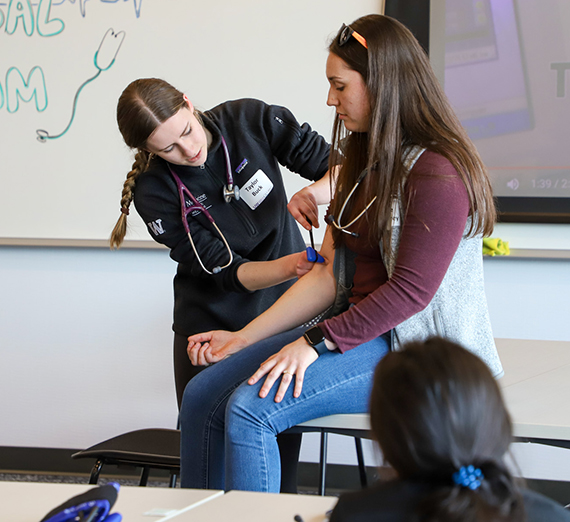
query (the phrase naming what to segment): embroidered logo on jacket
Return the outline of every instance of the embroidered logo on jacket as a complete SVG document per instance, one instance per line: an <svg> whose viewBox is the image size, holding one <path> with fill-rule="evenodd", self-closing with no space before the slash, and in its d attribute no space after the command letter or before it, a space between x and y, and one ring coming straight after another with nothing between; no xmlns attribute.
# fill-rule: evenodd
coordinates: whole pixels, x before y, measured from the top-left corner
<svg viewBox="0 0 570 522"><path fill-rule="evenodd" d="M205 193L204 193L200 195L196 197L196 198L200 204L202 204L208 211L211 207L212 206L206 203L207 197ZM194 217L200 214L202 210L195 209L190 212L192 217ZM188 208L192 206L193 206L193 203L189 200L185 201L187 209Z"/></svg>
<svg viewBox="0 0 570 522"><path fill-rule="evenodd" d="M249 163L247 158L244 158L243 160L238 166L235 170L235 172L239 174L248 164Z"/></svg>
<svg viewBox="0 0 570 522"><path fill-rule="evenodd" d="M166 232L162 225L162 219L158 219L154 221L147 223L147 225L152 232L157 236L162 234Z"/></svg>

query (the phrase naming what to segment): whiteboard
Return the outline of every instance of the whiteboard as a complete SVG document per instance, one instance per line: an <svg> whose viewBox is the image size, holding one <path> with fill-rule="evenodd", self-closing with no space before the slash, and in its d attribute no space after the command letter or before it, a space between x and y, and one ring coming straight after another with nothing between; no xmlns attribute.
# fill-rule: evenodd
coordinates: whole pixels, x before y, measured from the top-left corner
<svg viewBox="0 0 570 522"><path fill-rule="evenodd" d="M228 99L251 97L290 108L300 122L306 121L330 140L334 111L325 105L328 86L324 73L328 42L344 21L348 23L365 14L382 12L382 0L206 0L0 0L0 237L3 244L59 242L82 241L100 243L107 240L118 217L121 189L133 160L132 152L124 145L115 121L116 100L129 82L140 77L162 77L187 94L197 108L204 111ZM136 212L130 213L127 240L153 242ZM287 190L291 195L305 184L299 177L285 172Z"/></svg>

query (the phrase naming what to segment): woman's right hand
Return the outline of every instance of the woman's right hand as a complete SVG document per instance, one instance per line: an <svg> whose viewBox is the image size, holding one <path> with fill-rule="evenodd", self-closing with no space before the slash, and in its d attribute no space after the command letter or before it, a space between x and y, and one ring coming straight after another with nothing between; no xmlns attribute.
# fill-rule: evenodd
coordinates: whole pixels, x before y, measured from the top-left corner
<svg viewBox="0 0 570 522"><path fill-rule="evenodd" d="M191 362L195 366L205 366L219 361L235 353L248 346L248 342L245 337L238 332L231 332L219 330L196 334L188 337L188 345L187 352Z"/></svg>
<svg viewBox="0 0 570 522"><path fill-rule="evenodd" d="M314 267L314 263L309 261L307 258L307 251L303 251L298 254L296 260L295 267L295 271L297 278L300 278L307 274Z"/></svg>

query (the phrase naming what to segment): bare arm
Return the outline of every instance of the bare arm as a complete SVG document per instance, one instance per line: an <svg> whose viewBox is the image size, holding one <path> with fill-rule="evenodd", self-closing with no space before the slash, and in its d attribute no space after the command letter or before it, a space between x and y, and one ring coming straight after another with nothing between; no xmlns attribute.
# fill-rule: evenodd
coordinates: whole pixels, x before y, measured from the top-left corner
<svg viewBox="0 0 570 522"><path fill-rule="evenodd" d="M325 310L333 303L336 291L336 283L334 278L333 269L334 252L330 230L327 230L320 253L329 261L325 264L316 264L310 272L291 287L274 305L243 328L239 333L247 339L249 345L276 334L298 326L312 319Z"/></svg>
<svg viewBox="0 0 570 522"><path fill-rule="evenodd" d="M331 197L331 193L334 193L338 171L338 169L334 167L332 178L333 184L331 188L331 174L330 170L319 180L305 187L292 196L287 208L291 214L305 229L310 230L311 227L305 218L309 218L315 227L319 228L318 215L318 205L329 204Z"/></svg>
<svg viewBox="0 0 570 522"><path fill-rule="evenodd" d="M306 251L292 254L270 261L252 261L241 264L237 270L237 276L241 284L249 290L253 291L273 286L297 277L301 277L311 270L314 264L307 260Z"/></svg>
<svg viewBox="0 0 570 522"><path fill-rule="evenodd" d="M313 318L325 310L333 303L336 290L336 285L333 273L334 250L332 244L332 237L328 229L321 250L321 255L330 261L325 264L316 264L308 274L296 282L272 307L252 321L241 330L233 333L220 331L207 332L189 337L188 353L193 364L200 365L215 362L252 344L266 338L298 326Z"/></svg>

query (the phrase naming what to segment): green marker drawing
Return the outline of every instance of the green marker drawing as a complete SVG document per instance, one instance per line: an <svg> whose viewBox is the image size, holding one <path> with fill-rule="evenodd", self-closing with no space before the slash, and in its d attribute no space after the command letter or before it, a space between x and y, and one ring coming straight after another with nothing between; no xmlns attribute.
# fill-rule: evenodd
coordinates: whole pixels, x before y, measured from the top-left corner
<svg viewBox="0 0 570 522"><path fill-rule="evenodd" d="M67 133L71 126L74 120L79 95L85 86L96 79L101 73L111 68L114 63L126 34L123 30L117 33L110 27L105 34L94 56L94 64L98 72L82 84L77 91L74 98L72 112L70 120L66 128L60 133L56 135L50 135L47 131L40 129L36 130L38 141L44 143L48 140L58 139ZM110 51L109 56L106 61L100 61L100 54L102 49L108 52Z"/></svg>

